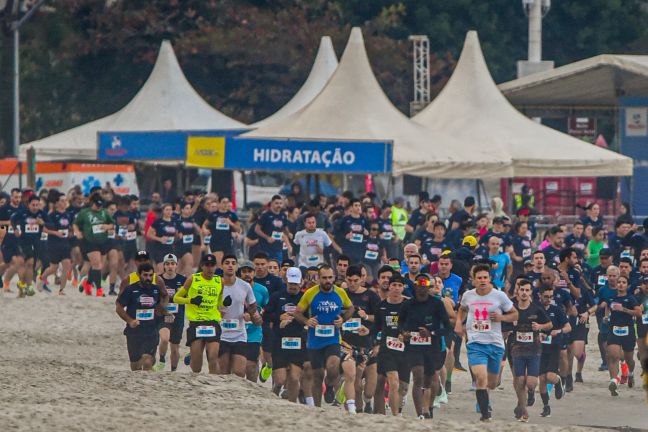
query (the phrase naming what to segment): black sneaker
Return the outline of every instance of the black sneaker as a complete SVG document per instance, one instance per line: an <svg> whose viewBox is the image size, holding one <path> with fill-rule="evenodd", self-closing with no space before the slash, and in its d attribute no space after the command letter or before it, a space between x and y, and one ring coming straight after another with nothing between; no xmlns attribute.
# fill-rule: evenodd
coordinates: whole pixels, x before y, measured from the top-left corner
<svg viewBox="0 0 648 432"><path fill-rule="evenodd" d="M566 379L565 392L572 392L574 388L573 385L573 377L571 376L567 376Z"/></svg>
<svg viewBox="0 0 648 432"><path fill-rule="evenodd" d="M325 402L329 404L333 403L335 399L335 392L333 386L326 385L326 389L324 395Z"/></svg>
<svg viewBox="0 0 648 432"><path fill-rule="evenodd" d="M634 375L628 375L628 379L627 384L628 388L633 388L634 386Z"/></svg>
<svg viewBox="0 0 648 432"><path fill-rule="evenodd" d="M558 383L556 383L554 387L555 395L556 399L560 399L563 397L564 393L562 378L558 377L559 378Z"/></svg>
<svg viewBox="0 0 648 432"><path fill-rule="evenodd" d="M575 382L579 383L583 383L584 382L582 376L582 374L577 372L575 375Z"/></svg>
<svg viewBox="0 0 648 432"><path fill-rule="evenodd" d="M545 405L540 415L542 417L551 417L551 410L549 405Z"/></svg>
<svg viewBox="0 0 648 432"><path fill-rule="evenodd" d="M488 413L484 414L481 415L480 420L480 421L485 422L490 422L491 420L491 415L489 411Z"/></svg>
<svg viewBox="0 0 648 432"><path fill-rule="evenodd" d="M522 417L524 410L517 406L514 409L514 417L516 420L520 420L521 416Z"/></svg>
<svg viewBox="0 0 648 432"><path fill-rule="evenodd" d="M532 390L528 390L528 395L527 406L531 407L532 406L534 405L535 401L535 392Z"/></svg>
<svg viewBox="0 0 648 432"><path fill-rule="evenodd" d="M602 372L604 371L608 371L608 365L605 363L603 363L599 366L598 371Z"/></svg>
<svg viewBox="0 0 648 432"><path fill-rule="evenodd" d="M449 395L451 395L452 391L452 382L450 381L446 381L445 386L446 393Z"/></svg>
<svg viewBox="0 0 648 432"><path fill-rule="evenodd" d="M305 405L306 403L306 402L303 390L300 390L298 396L298 400L300 404Z"/></svg>
<svg viewBox="0 0 648 432"><path fill-rule="evenodd" d="M363 412L369 414L373 414L373 408L371 402L365 402L365 406L364 407Z"/></svg>
<svg viewBox="0 0 648 432"><path fill-rule="evenodd" d="M110 296L117 296L117 293L114 288L110 288L109 293Z"/></svg>

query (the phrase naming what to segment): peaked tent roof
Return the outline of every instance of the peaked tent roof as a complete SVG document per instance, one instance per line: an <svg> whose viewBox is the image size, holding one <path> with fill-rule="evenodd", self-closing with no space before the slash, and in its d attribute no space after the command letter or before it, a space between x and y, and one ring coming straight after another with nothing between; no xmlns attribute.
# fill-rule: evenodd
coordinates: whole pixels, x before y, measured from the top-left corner
<svg viewBox="0 0 648 432"><path fill-rule="evenodd" d="M442 91L428 107L414 117L415 121L434 130L442 130L477 148L486 148L498 154L506 154L513 160L513 176L538 177L563 176L603 176L632 175L632 160L614 152L589 144L537 123L518 112L499 91L489 72L475 30L467 33L462 53L452 76Z"/></svg>
<svg viewBox="0 0 648 432"><path fill-rule="evenodd" d="M169 41L162 41L157 59L150 76L135 96L124 108L113 114L45 138L20 145L21 158L25 157L27 148L35 147L37 160L89 159L95 160L97 156L97 131L154 131L241 129L247 128L244 124L228 117L212 107L195 91L184 75Z"/></svg>
<svg viewBox="0 0 648 432"><path fill-rule="evenodd" d="M552 107L568 107L607 108L618 105L618 97L625 94L641 97L648 97L648 56L634 55L616 55L604 54L572 63L547 71L531 75L501 84L499 87L503 94L516 106L537 106L548 105Z"/></svg>
<svg viewBox="0 0 648 432"><path fill-rule="evenodd" d="M348 42L336 71L319 95L305 107L290 116L243 135L251 137L309 139L376 140L394 140L393 173L445 178L475 178L492 176L505 170L509 161L499 159L485 151L472 149L467 145L441 132L434 132L413 122L394 107L382 90L373 73L365 49L362 34L359 28L353 28Z"/></svg>
<svg viewBox="0 0 648 432"><path fill-rule="evenodd" d="M288 102L279 110L270 116L258 122L251 125L250 127L257 128L263 127L273 122L286 117L296 112L312 101L321 91L332 76L338 65L338 60L333 47L330 36L322 36L317 54L311 70L308 77L302 86L289 102Z"/></svg>

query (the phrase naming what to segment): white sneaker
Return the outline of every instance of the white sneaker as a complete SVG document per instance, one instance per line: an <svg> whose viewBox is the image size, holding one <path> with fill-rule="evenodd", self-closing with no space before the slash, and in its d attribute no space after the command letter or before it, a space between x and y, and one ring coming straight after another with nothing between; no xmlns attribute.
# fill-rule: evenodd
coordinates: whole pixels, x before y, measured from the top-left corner
<svg viewBox="0 0 648 432"><path fill-rule="evenodd" d="M436 408L434 409L440 408L441 405L440 400L440 396L436 396L433 403L433 408Z"/></svg>
<svg viewBox="0 0 648 432"><path fill-rule="evenodd" d="M354 404L352 405L347 405L348 414L353 415L357 414L356 405Z"/></svg>
<svg viewBox="0 0 648 432"><path fill-rule="evenodd" d="M448 402L448 396L446 392L445 388L442 387L442 391L441 395L438 396L438 399L441 404L447 404Z"/></svg>

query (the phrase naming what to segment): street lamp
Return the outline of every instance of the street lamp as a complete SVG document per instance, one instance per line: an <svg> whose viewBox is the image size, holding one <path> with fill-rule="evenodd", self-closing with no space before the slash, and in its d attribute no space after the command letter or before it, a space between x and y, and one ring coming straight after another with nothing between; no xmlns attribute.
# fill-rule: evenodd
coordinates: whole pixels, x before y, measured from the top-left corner
<svg viewBox="0 0 648 432"><path fill-rule="evenodd" d="M528 60L518 62L518 78L553 68L553 62L547 61L542 61L542 20L547 14L551 7L551 0L522 0L523 10L529 21L528 30Z"/></svg>

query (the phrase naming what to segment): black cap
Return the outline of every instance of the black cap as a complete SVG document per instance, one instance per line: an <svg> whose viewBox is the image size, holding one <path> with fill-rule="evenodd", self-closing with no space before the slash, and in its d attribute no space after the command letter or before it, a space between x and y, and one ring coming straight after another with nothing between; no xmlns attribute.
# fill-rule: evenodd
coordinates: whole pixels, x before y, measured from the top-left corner
<svg viewBox="0 0 648 432"><path fill-rule="evenodd" d="M524 261L523 265L525 266L529 265L533 265L533 262L530 260L528 259Z"/></svg>
<svg viewBox="0 0 648 432"><path fill-rule="evenodd" d="M392 275L389 280L389 283L398 283L405 284L405 281L402 275L401 275L397 273L393 275Z"/></svg>
<svg viewBox="0 0 648 432"><path fill-rule="evenodd" d="M504 222L504 218L500 216L494 218L493 219L492 223L495 224L503 224Z"/></svg>
<svg viewBox="0 0 648 432"><path fill-rule="evenodd" d="M212 254L208 254L204 256L201 261L201 264L217 264L217 262L216 257Z"/></svg>
<svg viewBox="0 0 648 432"><path fill-rule="evenodd" d="M599 256L611 257L613 254L611 249L609 248L602 248L599 253Z"/></svg>
<svg viewBox="0 0 648 432"><path fill-rule="evenodd" d="M281 263L281 267L293 267L295 266L295 262L293 260L289 259L284 259Z"/></svg>
<svg viewBox="0 0 648 432"><path fill-rule="evenodd" d="M147 251L143 250L141 250L137 252L135 258L137 260L150 260L150 257Z"/></svg>

